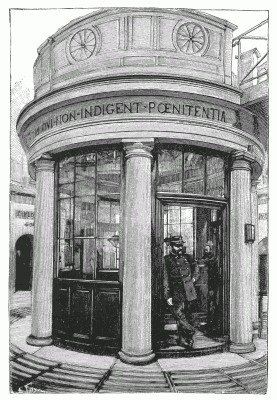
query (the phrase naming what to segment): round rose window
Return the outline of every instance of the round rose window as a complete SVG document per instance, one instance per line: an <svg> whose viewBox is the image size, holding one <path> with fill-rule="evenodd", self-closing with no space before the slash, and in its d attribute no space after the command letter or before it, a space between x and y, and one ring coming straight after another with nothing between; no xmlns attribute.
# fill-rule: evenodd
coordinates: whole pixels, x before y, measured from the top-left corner
<svg viewBox="0 0 277 400"><path fill-rule="evenodd" d="M205 35L202 27L194 23L185 23L180 26L177 31L176 40L178 46L181 51L189 55L199 52L203 48L205 41Z"/></svg>
<svg viewBox="0 0 277 400"><path fill-rule="evenodd" d="M88 59L93 53L95 49L96 45L96 40L95 35L93 31L89 29L84 29L75 33L70 42L69 48L71 57L76 61L83 61Z"/></svg>

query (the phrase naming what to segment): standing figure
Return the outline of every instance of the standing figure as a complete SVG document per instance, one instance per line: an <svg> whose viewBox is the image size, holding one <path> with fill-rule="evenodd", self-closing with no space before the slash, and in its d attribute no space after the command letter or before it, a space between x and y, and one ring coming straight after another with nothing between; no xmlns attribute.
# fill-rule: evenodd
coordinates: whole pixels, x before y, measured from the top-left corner
<svg viewBox="0 0 277 400"><path fill-rule="evenodd" d="M212 249L213 245L212 242L208 242L204 248L204 254L201 260L207 266L208 274L208 303L207 307L208 311L208 329L210 333L216 331L217 325L216 327L217 322L216 320L218 304L218 293L219 281L218 264L217 259L214 255Z"/></svg>
<svg viewBox="0 0 277 400"><path fill-rule="evenodd" d="M181 236L171 236L170 241L171 251L169 255L165 256L164 285L164 291L165 297L177 321L178 335L178 345L187 348L192 348L193 344L193 337L195 330L191 324L192 316L192 305L197 297L194 284L199 277L199 272L197 264L189 254L186 254L186 250Z"/></svg>

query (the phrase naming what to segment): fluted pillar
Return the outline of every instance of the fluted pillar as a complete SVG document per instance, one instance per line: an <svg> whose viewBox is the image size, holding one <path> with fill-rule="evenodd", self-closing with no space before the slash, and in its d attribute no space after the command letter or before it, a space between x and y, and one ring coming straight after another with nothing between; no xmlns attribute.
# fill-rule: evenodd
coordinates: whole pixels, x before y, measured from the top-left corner
<svg viewBox="0 0 277 400"><path fill-rule="evenodd" d="M33 263L32 303L32 318L31 333L27 339L27 343L36 346L50 345L52 342L52 298L53 276L53 235L54 213L54 162L49 156L45 156L36 161L36 195L35 218L34 240Z"/></svg>
<svg viewBox="0 0 277 400"><path fill-rule="evenodd" d="M230 342L230 351L238 353L246 353L256 350L252 340L252 269L251 260L252 244L245 242L245 224L252 222L251 213L251 158L248 154L236 152L233 156L233 163L231 169L230 208Z"/></svg>
<svg viewBox="0 0 277 400"><path fill-rule="evenodd" d="M252 223L255 227L255 240L251 248L252 252L251 256L252 262L252 311L253 333L254 338L258 337L259 321L259 265L258 242L259 235L258 226L258 202L257 189L258 179L252 179L251 184L251 207Z"/></svg>
<svg viewBox="0 0 277 400"><path fill-rule="evenodd" d="M123 287L122 324L122 349L119 354L122 361L134 364L143 364L151 362L154 357L151 340L151 161L152 157L151 152L152 148L141 143L135 143L126 147L126 181L124 211L124 264Z"/></svg>

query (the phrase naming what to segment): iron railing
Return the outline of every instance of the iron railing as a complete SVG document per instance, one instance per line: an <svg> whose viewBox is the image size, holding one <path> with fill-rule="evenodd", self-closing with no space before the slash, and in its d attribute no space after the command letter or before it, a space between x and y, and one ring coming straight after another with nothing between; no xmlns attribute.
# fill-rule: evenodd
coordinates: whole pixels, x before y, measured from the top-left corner
<svg viewBox="0 0 277 400"><path fill-rule="evenodd" d="M237 68L237 84L240 89L243 85L252 81L254 86L254 81L259 84L262 80L262 77L266 76L268 79L268 68L267 64L268 50L268 38L264 36L254 35L248 35L267 23L268 25L268 18L260 23L249 29L243 33L234 38L232 42L232 47L238 46L238 53L236 57L238 61ZM265 54L253 65L247 73L242 76L242 40L247 40L245 39L252 40L263 40L267 41L267 50ZM260 56L258 54L258 59ZM262 64L263 60L265 62Z"/></svg>

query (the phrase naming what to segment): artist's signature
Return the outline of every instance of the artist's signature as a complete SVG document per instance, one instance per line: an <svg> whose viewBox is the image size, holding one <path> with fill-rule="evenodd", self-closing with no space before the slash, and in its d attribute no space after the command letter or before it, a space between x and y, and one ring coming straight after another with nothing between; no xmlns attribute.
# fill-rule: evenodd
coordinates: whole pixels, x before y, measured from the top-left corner
<svg viewBox="0 0 277 400"><path fill-rule="evenodd" d="M44 393L44 391L37 388L35 388L27 384L23 386L18 389L17 393Z"/></svg>

